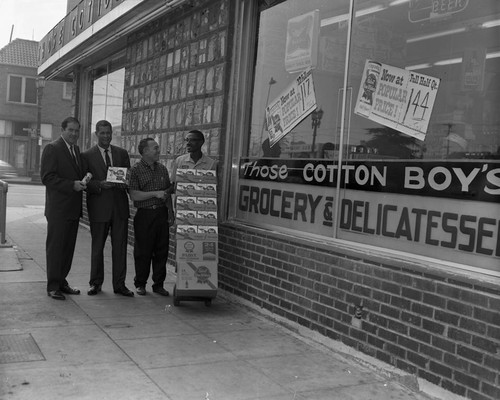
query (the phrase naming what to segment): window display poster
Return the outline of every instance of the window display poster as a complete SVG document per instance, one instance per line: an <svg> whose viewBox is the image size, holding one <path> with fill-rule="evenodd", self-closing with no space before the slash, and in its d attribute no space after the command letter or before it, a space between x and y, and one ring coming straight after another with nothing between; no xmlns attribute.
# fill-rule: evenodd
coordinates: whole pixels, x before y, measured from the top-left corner
<svg viewBox="0 0 500 400"><path fill-rule="evenodd" d="M483 91L484 74L486 59L486 48L480 48L466 49L464 52L461 75L461 89L464 91Z"/></svg>
<svg viewBox="0 0 500 400"><path fill-rule="evenodd" d="M290 19L287 25L286 49L285 60L285 67L288 72L295 72L309 68L314 68L317 64L318 41L319 33L319 10L314 10L310 12Z"/></svg>
<svg viewBox="0 0 500 400"><path fill-rule="evenodd" d="M354 113L423 141L426 135L430 118L440 83L440 79L419 73L380 63L367 59L365 66Z"/></svg>
<svg viewBox="0 0 500 400"><path fill-rule="evenodd" d="M300 74L285 91L284 91L274 100L270 102L266 109L266 122L269 135L270 145L272 146L285 136L311 112L316 108L316 100L313 81L312 70L308 69Z"/></svg>

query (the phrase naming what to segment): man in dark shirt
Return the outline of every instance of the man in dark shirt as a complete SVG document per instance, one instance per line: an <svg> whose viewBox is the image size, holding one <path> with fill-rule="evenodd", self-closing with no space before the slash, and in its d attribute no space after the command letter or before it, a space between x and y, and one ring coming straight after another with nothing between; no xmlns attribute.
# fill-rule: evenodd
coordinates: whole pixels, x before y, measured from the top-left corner
<svg viewBox="0 0 500 400"><path fill-rule="evenodd" d="M134 220L134 255L136 275L134 281L137 293L141 295L146 295L146 285L152 265L153 292L167 297L170 293L163 287L166 276L166 264L168 259L169 241L169 227L174 221L171 196L167 193L171 185L167 168L158 162L160 153L158 143L152 138L145 138L140 141L138 149L142 159L131 168L129 187L129 194L137 210Z"/></svg>

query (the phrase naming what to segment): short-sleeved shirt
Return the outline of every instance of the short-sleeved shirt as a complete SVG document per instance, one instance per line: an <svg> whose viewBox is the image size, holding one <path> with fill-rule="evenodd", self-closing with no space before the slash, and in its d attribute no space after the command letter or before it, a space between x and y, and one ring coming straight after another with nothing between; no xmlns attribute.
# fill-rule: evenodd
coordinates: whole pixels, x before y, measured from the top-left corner
<svg viewBox="0 0 500 400"><path fill-rule="evenodd" d="M169 177L168 170L163 164L156 162L151 166L141 158L130 170L129 190L136 190L145 192L165 190L170 187L171 183ZM167 206L164 200L153 197L149 199L141 201L134 201L134 206L138 208L149 208Z"/></svg>
<svg viewBox="0 0 500 400"><path fill-rule="evenodd" d="M216 170L216 161L209 157L204 154L202 156L196 163L191 158L190 152L176 158L172 166L172 180L175 180L176 169L189 169L212 170Z"/></svg>

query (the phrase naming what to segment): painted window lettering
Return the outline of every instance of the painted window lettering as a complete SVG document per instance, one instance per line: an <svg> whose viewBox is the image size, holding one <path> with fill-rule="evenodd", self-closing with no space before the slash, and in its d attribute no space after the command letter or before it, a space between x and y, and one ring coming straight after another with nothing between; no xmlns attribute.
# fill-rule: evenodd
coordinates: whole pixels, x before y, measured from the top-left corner
<svg viewBox="0 0 500 400"><path fill-rule="evenodd" d="M304 222L315 223L316 209L324 196L314 196L310 194L293 192L284 190L261 188L253 186L241 185L239 195L239 210L247 212L253 212L257 214L268 215L275 217L293 220L300 220Z"/></svg>
<svg viewBox="0 0 500 400"><path fill-rule="evenodd" d="M340 174L341 186L347 189L437 197L460 198L464 200L475 200L496 203L500 202L500 166L495 163L472 162L468 161L459 163L434 162L364 161L349 161L341 166ZM243 179L335 187L339 174L338 165L321 161L293 160L279 160L269 164L268 160L256 160L242 163L240 171Z"/></svg>
<svg viewBox="0 0 500 400"><path fill-rule="evenodd" d="M341 205L340 228L365 234L381 236L421 243L433 246L439 246L462 251L500 257L500 220L472 215L419 208L402 207L395 204L374 204L367 201L362 201L343 199Z"/></svg>

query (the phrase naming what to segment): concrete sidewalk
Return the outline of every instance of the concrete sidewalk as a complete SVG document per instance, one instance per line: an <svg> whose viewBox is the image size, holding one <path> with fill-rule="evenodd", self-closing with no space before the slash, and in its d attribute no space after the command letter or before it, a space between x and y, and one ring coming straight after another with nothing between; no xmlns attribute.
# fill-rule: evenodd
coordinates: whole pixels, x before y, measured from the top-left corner
<svg viewBox="0 0 500 400"><path fill-rule="evenodd" d="M346 354L336 349L337 343L315 340L313 333L286 328L276 320L234 297L224 294L220 289L210 308L202 302L182 302L179 307L173 307L171 296L167 298L153 294L148 286L148 296L129 298L113 294L111 286L111 270L107 267L103 292L95 296L87 296L90 265L90 233L85 227L80 228L72 270L68 278L71 285L81 289L82 295L67 297L67 301L56 301L46 296L45 251L46 222L42 208L38 207L7 207L7 236L13 247L0 247L0 399L86 399L255 400L331 400L422 400L432 398L416 389L415 380L374 362L361 362L352 354ZM127 286L133 290L134 263L129 252ZM172 293L176 277L170 268L165 287ZM105 262L110 265L109 242ZM413 390L402 384L413 383Z"/></svg>

